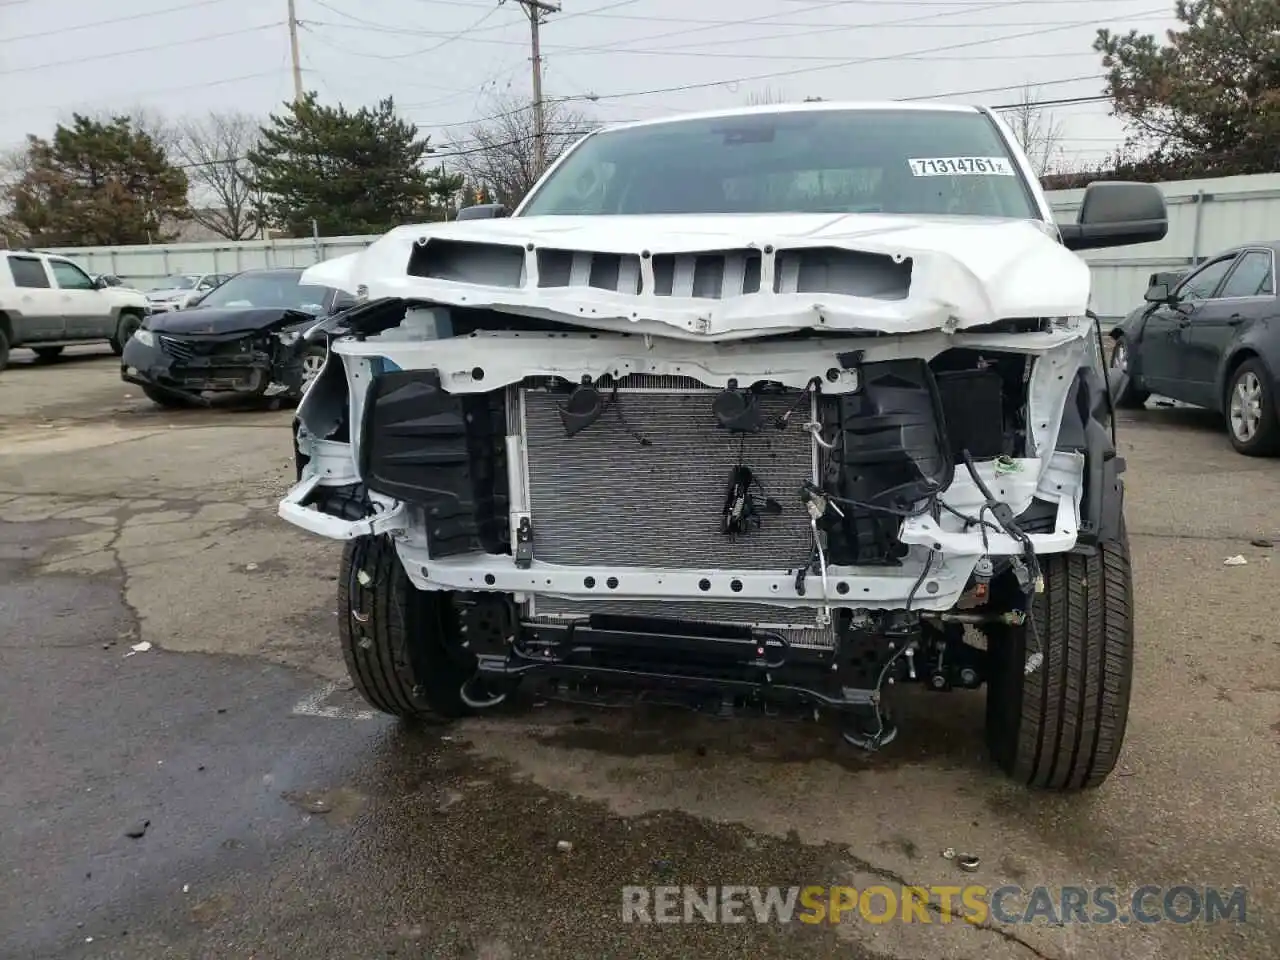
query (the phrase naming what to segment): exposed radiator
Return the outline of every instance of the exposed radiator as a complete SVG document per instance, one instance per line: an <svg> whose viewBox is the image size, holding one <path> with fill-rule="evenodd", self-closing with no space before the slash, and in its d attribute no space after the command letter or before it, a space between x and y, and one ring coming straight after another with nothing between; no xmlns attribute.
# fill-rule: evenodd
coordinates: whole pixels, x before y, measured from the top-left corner
<svg viewBox="0 0 1280 960"><path fill-rule="evenodd" d="M806 564L812 549L812 533L799 494L803 483L814 476L814 442L802 426L811 414L807 397L783 431L770 426L758 434L732 434L720 427L711 409L717 391L671 378L629 377L618 391L618 404L574 437L567 437L557 409L566 395L535 389L520 390L520 412L527 451L529 499L537 560L558 564L641 566L703 570L725 569L784 570ZM792 642L826 646L827 631L815 631L815 613L806 609L721 601L568 601L542 597L528 613L541 617L610 612L718 622L749 622L801 631ZM751 468L763 487L752 491L762 509L767 496L782 504L782 514L764 515L759 527L736 539L721 533L722 511L731 471L741 463ZM795 407L799 392L758 396L757 401L769 421Z"/></svg>

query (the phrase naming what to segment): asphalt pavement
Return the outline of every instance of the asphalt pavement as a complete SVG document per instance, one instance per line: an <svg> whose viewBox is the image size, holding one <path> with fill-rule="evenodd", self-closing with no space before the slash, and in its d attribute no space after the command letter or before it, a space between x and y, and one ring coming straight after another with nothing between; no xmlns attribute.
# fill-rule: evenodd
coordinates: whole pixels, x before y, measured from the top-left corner
<svg viewBox="0 0 1280 960"><path fill-rule="evenodd" d="M1280 464L1237 456L1213 418L1199 411L1155 408L1123 416L1120 439L1130 467L1128 518L1136 573L1139 661L1129 735L1118 773L1097 792L1072 797L1033 793L1004 781L981 747L982 693L906 696L899 740L868 760L813 726L755 718L735 724L657 710L594 710L555 705L443 727L409 727L371 713L347 686L336 639L336 546L293 530L275 517L275 503L292 478L288 411L161 411L123 382L109 352L83 348L52 364L30 363L18 350L0 388L0 957L640 958L644 957L1143 958L1274 958L1280 951L1280 629L1276 618L1280 533ZM1247 888L1247 922L1126 924L870 923L851 914L842 924L623 924L624 885L964 885ZM975 874L959 873L947 847L981 857Z"/></svg>

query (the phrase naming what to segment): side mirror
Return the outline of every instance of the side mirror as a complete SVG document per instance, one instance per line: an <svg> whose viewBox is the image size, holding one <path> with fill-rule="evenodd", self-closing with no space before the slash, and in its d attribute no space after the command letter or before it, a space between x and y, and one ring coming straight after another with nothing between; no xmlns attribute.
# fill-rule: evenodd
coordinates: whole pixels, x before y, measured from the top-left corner
<svg viewBox="0 0 1280 960"><path fill-rule="evenodd" d="M110 284L105 276L96 276L92 278L93 286L94 290L102 290L108 288Z"/></svg>
<svg viewBox="0 0 1280 960"><path fill-rule="evenodd" d="M1152 284L1144 294L1144 300L1149 303L1170 303L1173 299L1171 288L1167 282L1157 282Z"/></svg>
<svg viewBox="0 0 1280 960"><path fill-rule="evenodd" d="M504 218L510 216L510 211L503 205L498 203L469 206L459 210L456 217L457 221L480 219Z"/></svg>
<svg viewBox="0 0 1280 960"><path fill-rule="evenodd" d="M1163 195L1154 184L1120 181L1100 181L1089 184L1086 188L1076 223L1058 226L1063 243L1070 250L1085 250L1152 242L1163 239L1168 234L1168 215Z"/></svg>

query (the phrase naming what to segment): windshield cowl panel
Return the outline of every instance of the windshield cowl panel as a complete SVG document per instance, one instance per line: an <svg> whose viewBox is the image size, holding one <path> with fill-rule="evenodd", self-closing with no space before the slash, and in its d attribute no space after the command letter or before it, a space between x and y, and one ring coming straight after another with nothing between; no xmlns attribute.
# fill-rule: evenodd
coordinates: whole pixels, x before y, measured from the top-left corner
<svg viewBox="0 0 1280 960"><path fill-rule="evenodd" d="M696 214L858 213L1038 220L1043 218L1035 196L1001 130L989 116L976 110L846 109L783 111L682 119L603 131L583 139L548 175L519 210L519 217Z"/></svg>

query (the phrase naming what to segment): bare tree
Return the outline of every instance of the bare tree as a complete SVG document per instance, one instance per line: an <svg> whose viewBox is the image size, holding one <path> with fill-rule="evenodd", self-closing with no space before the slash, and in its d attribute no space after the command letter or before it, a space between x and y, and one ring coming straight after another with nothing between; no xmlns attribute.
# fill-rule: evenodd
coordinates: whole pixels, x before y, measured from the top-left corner
<svg viewBox="0 0 1280 960"><path fill-rule="evenodd" d="M252 187L247 154L260 138L260 122L248 114L215 112L202 119L190 119L178 125L172 151L177 161L184 166L191 186L191 219L222 237L232 240L250 239L258 229L255 212L259 198Z"/></svg>
<svg viewBox="0 0 1280 960"><path fill-rule="evenodd" d="M760 91L754 91L748 94L747 102L748 106L764 106L788 103L791 99L782 91L772 87L766 87Z"/></svg>
<svg viewBox="0 0 1280 960"><path fill-rule="evenodd" d="M95 122L110 123L118 116L126 116L130 118L132 128L149 136L154 143L172 157L173 150L179 137L178 125L156 109L140 104L128 109L100 109L83 113ZM71 125L73 115L67 114L58 121L65 125Z"/></svg>
<svg viewBox="0 0 1280 960"><path fill-rule="evenodd" d="M451 157L446 158L447 164L465 176L469 188L482 190L496 202L514 208L537 181L536 142L532 106L510 97L499 97L492 104L489 118L471 127L466 137L446 140ZM563 101L549 100L544 103L545 131L545 153L548 167L582 136L598 125L565 105Z"/></svg>
<svg viewBox="0 0 1280 960"><path fill-rule="evenodd" d="M12 191L23 179L28 169L29 155L26 147L16 147L0 152L0 248L20 246L26 241L26 229L12 218L13 205Z"/></svg>
<svg viewBox="0 0 1280 960"><path fill-rule="evenodd" d="M1017 106L1004 112L1006 122L1027 155L1037 176L1041 178L1055 171L1061 164L1063 156L1062 137L1062 124L1040 104L1037 94L1029 87L1024 87Z"/></svg>

